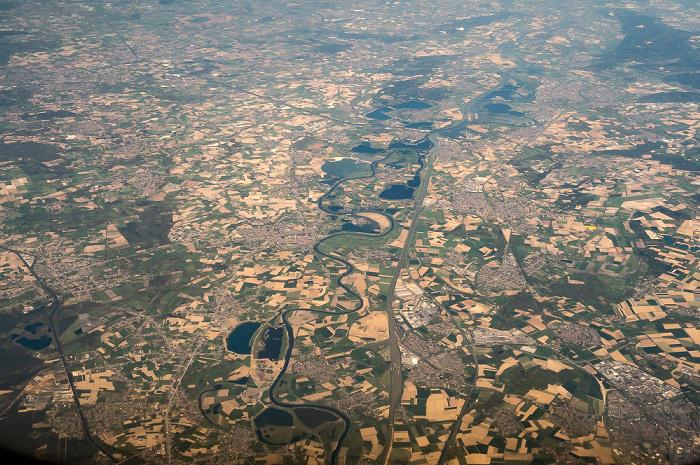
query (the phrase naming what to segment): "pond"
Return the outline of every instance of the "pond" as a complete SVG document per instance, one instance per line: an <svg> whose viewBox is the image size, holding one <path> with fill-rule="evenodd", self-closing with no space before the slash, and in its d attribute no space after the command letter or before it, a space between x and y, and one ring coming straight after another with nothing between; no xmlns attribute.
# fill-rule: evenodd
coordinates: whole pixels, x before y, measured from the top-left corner
<svg viewBox="0 0 700 465"><path fill-rule="evenodd" d="M393 185L383 191L379 196L380 199L387 200L399 200L410 199L413 197L414 189L405 185Z"/></svg>
<svg viewBox="0 0 700 465"><path fill-rule="evenodd" d="M42 322L35 322L37 323L26 325L24 328L24 330L34 335L37 333L38 328L39 328L44 325L43 324Z"/></svg>
<svg viewBox="0 0 700 465"><path fill-rule="evenodd" d="M238 354L245 355L250 354L252 349L250 342L252 337L261 325L259 322L247 322L239 325L232 331L226 339L226 346L227 350Z"/></svg>

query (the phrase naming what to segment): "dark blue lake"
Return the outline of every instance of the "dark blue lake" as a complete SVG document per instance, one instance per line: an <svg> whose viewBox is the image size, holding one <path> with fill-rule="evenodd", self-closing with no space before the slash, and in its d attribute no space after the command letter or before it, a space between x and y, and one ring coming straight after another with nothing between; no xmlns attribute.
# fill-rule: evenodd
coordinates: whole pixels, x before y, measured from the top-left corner
<svg viewBox="0 0 700 465"><path fill-rule="evenodd" d="M431 141L426 137L414 144L408 144L404 142L400 141L395 141L391 143L389 147L390 149L397 148L405 148L417 150L426 150L431 149L433 145Z"/></svg>
<svg viewBox="0 0 700 465"><path fill-rule="evenodd" d="M485 104L483 108L487 111L494 114L507 114L515 116L523 116L524 113L512 110L510 106L506 104L502 103L489 103Z"/></svg>
<svg viewBox="0 0 700 465"><path fill-rule="evenodd" d="M343 220L343 224L340 230L332 231L332 233L342 231L349 232L372 233L378 233L380 230L380 225L376 222L370 220L363 224L359 225L353 223L349 220Z"/></svg>
<svg viewBox="0 0 700 465"><path fill-rule="evenodd" d="M376 154L384 151L383 149L375 148L371 147L371 145L364 143L361 144L353 148L352 147L351 152L368 154Z"/></svg>
<svg viewBox="0 0 700 465"><path fill-rule="evenodd" d="M260 428L271 425L278 426L293 426L294 422L293 416L289 412L273 407L268 407L260 413L254 420L256 427Z"/></svg>
<svg viewBox="0 0 700 465"><path fill-rule="evenodd" d="M284 328L282 326L277 328L268 328L263 338L265 345L263 350L258 351L257 358L266 358L270 360L278 360L280 355L282 344L282 340Z"/></svg>
<svg viewBox="0 0 700 465"><path fill-rule="evenodd" d="M410 199L413 197L414 189L405 185L393 185L386 189L379 195L380 199L387 200L399 200Z"/></svg>
<svg viewBox="0 0 700 465"><path fill-rule="evenodd" d="M484 109L492 113L499 114L504 114L508 113L511 109L510 105L502 103L489 103L485 105L484 104Z"/></svg>
<svg viewBox="0 0 700 465"><path fill-rule="evenodd" d="M39 339L29 339L25 337L21 337L14 341L25 347L36 351L41 350L47 347L51 344L52 338L46 335L42 335Z"/></svg>
<svg viewBox="0 0 700 465"><path fill-rule="evenodd" d="M36 322L36 323L24 326L24 330L34 335L37 333L38 328L39 328L44 325L43 324L42 322Z"/></svg>
<svg viewBox="0 0 700 465"><path fill-rule="evenodd" d="M383 107L385 108L378 109L371 112L365 115L365 117L377 120L389 120L391 117L385 114L385 112L393 111L393 109L389 107Z"/></svg>
<svg viewBox="0 0 700 465"><path fill-rule="evenodd" d="M421 178L420 180L420 175L416 174L413 179L407 182L407 186L412 188L416 188L420 186Z"/></svg>
<svg viewBox="0 0 700 465"><path fill-rule="evenodd" d="M513 90L494 90L482 98L485 100L489 100L498 97L500 97L506 100L511 100L514 92Z"/></svg>
<svg viewBox="0 0 700 465"><path fill-rule="evenodd" d="M250 343L252 337L261 325L259 322L247 322L241 324L234 329L226 339L226 344L227 350L238 354L245 355L250 354L252 349Z"/></svg>
<svg viewBox="0 0 700 465"><path fill-rule="evenodd" d="M402 109L424 109L431 108L431 105L424 102L416 101L409 101L398 105L394 105L391 107L397 110Z"/></svg>

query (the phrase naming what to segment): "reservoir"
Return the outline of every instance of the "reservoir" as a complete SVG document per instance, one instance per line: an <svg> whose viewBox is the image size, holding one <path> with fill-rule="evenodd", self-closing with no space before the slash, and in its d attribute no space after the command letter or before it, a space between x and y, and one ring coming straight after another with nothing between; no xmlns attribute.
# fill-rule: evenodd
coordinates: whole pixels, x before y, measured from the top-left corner
<svg viewBox="0 0 700 465"><path fill-rule="evenodd" d="M410 187L403 185L393 185L386 189L379 195L380 199L387 200L398 200L411 199L413 196L414 189Z"/></svg>
<svg viewBox="0 0 700 465"><path fill-rule="evenodd" d="M426 109L431 108L431 105L424 102L416 101L412 100L398 105L393 105L395 106L391 107L397 110L402 109Z"/></svg>
<svg viewBox="0 0 700 465"><path fill-rule="evenodd" d="M38 328L39 328L44 325L43 324L42 322L36 322L36 323L24 326L24 330L34 335L37 333Z"/></svg>
<svg viewBox="0 0 700 465"><path fill-rule="evenodd" d="M247 322L239 325L232 331L226 339L226 346L227 350L238 354L245 355L250 354L252 349L250 343L252 337L261 325L259 322Z"/></svg>
<svg viewBox="0 0 700 465"><path fill-rule="evenodd" d="M327 411L308 407L296 407L294 412L299 420L306 426L313 429L327 422L339 421L339 417Z"/></svg>
<svg viewBox="0 0 700 465"><path fill-rule="evenodd" d="M15 342L29 349L37 351L41 350L47 347L51 344L52 338L46 335L42 335L39 339L30 339L23 337L18 338Z"/></svg>
<svg viewBox="0 0 700 465"><path fill-rule="evenodd" d="M375 154L380 153L384 151L384 149L376 148L371 147L371 145L367 143L361 143L361 144L354 147L350 149L351 152L369 154Z"/></svg>
<svg viewBox="0 0 700 465"><path fill-rule="evenodd" d="M398 148L404 148L416 150L427 150L431 149L433 145L431 141L426 137L425 138L412 145L405 142L397 141L390 142L389 149Z"/></svg>
<svg viewBox="0 0 700 465"><path fill-rule="evenodd" d="M366 114L365 117L372 119L379 120L388 120L392 118L384 113L384 112L388 112L393 110L393 109L389 107L385 107L385 108L378 109Z"/></svg>
<svg viewBox="0 0 700 465"><path fill-rule="evenodd" d="M293 426L294 422L293 416L285 410L274 407L266 407L254 420L255 427L262 428L268 426Z"/></svg>
<svg viewBox="0 0 700 465"><path fill-rule="evenodd" d="M368 164L363 162L358 162L358 160L353 158L343 158L336 161L326 161L321 167L328 177L337 178L345 178L359 175L368 168Z"/></svg>
<svg viewBox="0 0 700 465"><path fill-rule="evenodd" d="M509 114L515 116L523 116L524 113L512 110L510 105L502 103L488 103L483 106L484 109L490 113L497 114Z"/></svg>
<svg viewBox="0 0 700 465"><path fill-rule="evenodd" d="M268 328L263 336L263 340L265 344L265 348L259 351L256 358L266 358L270 360L278 360L280 355L284 328L282 327L278 327L276 328Z"/></svg>
<svg viewBox="0 0 700 465"><path fill-rule="evenodd" d="M484 109L492 113L499 114L503 114L508 113L511 109L510 105L502 103L489 103L485 105L484 104Z"/></svg>

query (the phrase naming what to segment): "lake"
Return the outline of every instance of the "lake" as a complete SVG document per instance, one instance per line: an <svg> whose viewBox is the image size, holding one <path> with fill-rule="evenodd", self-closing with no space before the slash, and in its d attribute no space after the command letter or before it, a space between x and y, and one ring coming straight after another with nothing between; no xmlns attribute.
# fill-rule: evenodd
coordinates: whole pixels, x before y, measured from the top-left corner
<svg viewBox="0 0 700 465"><path fill-rule="evenodd" d="M374 148L370 145L366 143L362 143L350 149L351 152L367 154L376 154L384 151L384 149Z"/></svg>
<svg viewBox="0 0 700 465"><path fill-rule="evenodd" d="M365 117L372 119L379 120L388 120L392 118L384 113L386 112L393 111L393 109L389 107L383 107L385 108L378 109L366 114Z"/></svg>
<svg viewBox="0 0 700 465"><path fill-rule="evenodd" d="M484 109L489 112L495 114L508 114L516 116L523 116L523 113L512 110L510 105L502 103L488 103L483 106Z"/></svg>
<svg viewBox="0 0 700 465"><path fill-rule="evenodd" d="M37 351L43 349L47 347L51 344L52 338L46 335L42 335L39 339L29 339L25 337L20 337L14 341L26 348Z"/></svg>
<svg viewBox="0 0 700 465"><path fill-rule="evenodd" d="M379 195L380 199L387 200L399 200L410 199L413 197L414 189L405 185L393 185L386 189Z"/></svg>
<svg viewBox="0 0 700 465"><path fill-rule="evenodd" d="M265 345L264 349L260 350L257 355L257 358L266 358L270 360L278 360L280 355L284 328L282 326L277 328L269 328L267 329L263 338Z"/></svg>
<svg viewBox="0 0 700 465"><path fill-rule="evenodd" d="M339 418L330 412L310 407L296 407L294 412L299 420L306 426L313 429L327 422L331 422L339 420Z"/></svg>
<svg viewBox="0 0 700 465"><path fill-rule="evenodd" d="M250 342L255 333L262 324L258 322L247 322L239 325L232 331L226 339L226 346L227 350L238 354L245 355L250 354L252 349Z"/></svg>
<svg viewBox="0 0 700 465"><path fill-rule="evenodd" d="M293 416L288 412L284 410L273 407L268 407L259 414L254 420L256 427L261 428L272 425L277 426L293 426L294 422Z"/></svg>
<svg viewBox="0 0 700 465"><path fill-rule="evenodd" d="M391 107L397 110L402 109L426 109L431 108L431 105L424 102L416 101L412 100L398 105L394 105Z"/></svg>
<svg viewBox="0 0 700 465"><path fill-rule="evenodd" d="M324 162L321 168L327 175L334 178L337 177L344 178L356 176L368 169L369 165L364 162L360 162L356 159L352 158L342 158L341 160Z"/></svg>

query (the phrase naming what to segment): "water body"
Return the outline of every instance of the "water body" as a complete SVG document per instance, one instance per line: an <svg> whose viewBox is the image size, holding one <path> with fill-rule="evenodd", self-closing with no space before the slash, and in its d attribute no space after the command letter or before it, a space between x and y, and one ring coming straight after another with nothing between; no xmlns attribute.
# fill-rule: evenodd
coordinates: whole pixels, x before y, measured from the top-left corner
<svg viewBox="0 0 700 465"><path fill-rule="evenodd" d="M413 197L414 189L405 185L393 185L381 192L378 198L385 200L399 200L410 199Z"/></svg>
<svg viewBox="0 0 700 465"><path fill-rule="evenodd" d="M378 161L384 158L383 154L379 154L375 155L371 154L360 153L354 152L353 157L361 161L366 162L371 164L372 163L376 161Z"/></svg>
<svg viewBox="0 0 700 465"><path fill-rule="evenodd" d="M328 175L326 176L344 178L358 175L365 171L368 165L353 158L344 158L337 161L326 161L321 168Z"/></svg>
<svg viewBox="0 0 700 465"><path fill-rule="evenodd" d="M427 150L431 149L433 145L431 141L427 137L414 144L410 144L405 142L396 141L398 142L392 142L389 147L390 149L397 148L407 148L417 150Z"/></svg>
<svg viewBox="0 0 700 465"><path fill-rule="evenodd" d="M259 322L247 322L239 325L232 331L226 339L226 346L227 350L238 354L245 355L250 354L252 349L250 342L251 342L252 337L261 325Z"/></svg>
<svg viewBox="0 0 700 465"><path fill-rule="evenodd" d="M514 90L506 90L500 89L491 92L485 96L484 95L484 100L490 100L499 97L503 98L505 100L512 100L512 95L513 97Z"/></svg>
<svg viewBox="0 0 700 465"><path fill-rule="evenodd" d="M483 106L484 109L489 112L495 114L507 114L515 116L523 116L524 113L512 110L510 105L502 103L488 103Z"/></svg>
<svg viewBox="0 0 700 465"><path fill-rule="evenodd" d="M16 342L26 348L37 351L41 350L47 347L51 344L52 338L46 335L42 335L39 339L29 339L25 337L16 338Z"/></svg>
<svg viewBox="0 0 700 465"><path fill-rule="evenodd" d="M343 225L340 231L349 232L372 233L377 233L380 231L380 227L378 223L374 221L370 220L361 225L354 224L349 220L343 220ZM340 232L338 231L332 231L335 232Z"/></svg>
<svg viewBox="0 0 700 465"><path fill-rule="evenodd" d="M288 411L273 407L268 407L259 414L254 420L255 425L258 429L267 426L293 426L294 422L293 416Z"/></svg>
<svg viewBox="0 0 700 465"><path fill-rule="evenodd" d="M384 151L383 149L375 148L371 147L371 145L367 143L361 143L361 144L354 147L350 149L351 152L367 154L375 154L380 153Z"/></svg>
<svg viewBox="0 0 700 465"><path fill-rule="evenodd" d="M392 118L384 113L388 112L393 111L393 108L389 107L385 107L373 111L365 115L365 117L372 119L379 120L388 120Z"/></svg>
<svg viewBox="0 0 700 465"><path fill-rule="evenodd" d="M322 185L331 186L340 180L342 178L336 177L332 177L327 179L321 179L323 180L319 181L319 185Z"/></svg>
<svg viewBox="0 0 700 465"><path fill-rule="evenodd" d="M421 179L419 174L416 174L413 179L407 182L407 186L412 188L416 188L420 186Z"/></svg>
<svg viewBox="0 0 700 465"><path fill-rule="evenodd" d="M26 325L24 328L24 330L34 335L37 333L38 328L39 328L44 325L43 324L42 322L35 322L37 323Z"/></svg>
<svg viewBox="0 0 700 465"><path fill-rule="evenodd" d="M275 361L279 359L282 345L282 338L284 329L282 326L277 328L271 328L267 329L263 337L263 340L265 345L264 349L260 350L257 355L257 358L266 358Z"/></svg>
<svg viewBox="0 0 700 465"><path fill-rule="evenodd" d="M299 420L306 426L313 429L325 423L339 420L338 417L330 412L308 407L300 407L293 410Z"/></svg>
<svg viewBox="0 0 700 465"><path fill-rule="evenodd" d="M424 102L416 101L409 101L398 105L394 105L391 107L397 110L402 109L426 109L431 108L431 105Z"/></svg>

